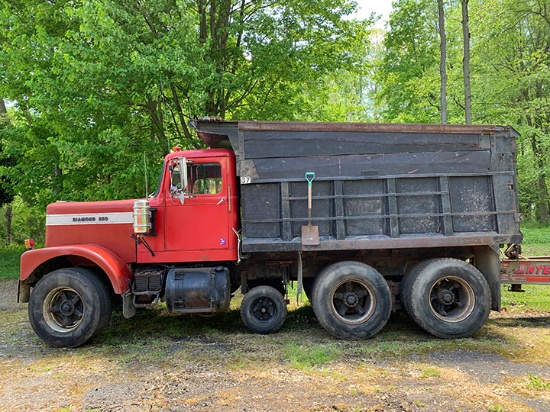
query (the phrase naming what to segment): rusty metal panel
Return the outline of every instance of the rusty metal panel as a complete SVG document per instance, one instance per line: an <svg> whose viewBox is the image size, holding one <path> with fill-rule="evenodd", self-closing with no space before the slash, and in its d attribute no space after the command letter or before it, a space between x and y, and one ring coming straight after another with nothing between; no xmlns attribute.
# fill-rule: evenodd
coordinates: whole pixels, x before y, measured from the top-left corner
<svg viewBox="0 0 550 412"><path fill-rule="evenodd" d="M490 167L491 157L491 151L486 151L459 152L455 151L445 152L405 153L381 153L373 155L356 155L313 156L274 158L250 159L240 164L239 171L241 178L246 178L254 182L266 182L276 180L302 180L305 171L314 170L318 179L329 178L342 178L346 179L376 177L390 177L420 175L487 173Z"/></svg>
<svg viewBox="0 0 550 412"><path fill-rule="evenodd" d="M387 211L387 206L386 185L384 180L376 179L378 180L344 181L344 206L346 221L346 236L377 235L388 235L389 229Z"/></svg>
<svg viewBox="0 0 550 412"><path fill-rule="evenodd" d="M453 216L453 228L455 232L496 231L495 224L495 217L496 211L494 207L493 195L490 177L484 176L469 176L465 177L453 177L449 178L451 204L451 208Z"/></svg>
<svg viewBox="0 0 550 412"><path fill-rule="evenodd" d="M396 185L398 211L399 217L400 233L405 234L428 233L440 233L441 229L440 219L442 206L441 197L442 192L439 187L439 179L435 178L416 178L412 179L403 179L397 180Z"/></svg>
<svg viewBox="0 0 550 412"><path fill-rule="evenodd" d="M241 203L247 206L242 211L243 228L247 237L260 238L277 238L281 236L280 229L281 198L280 193L279 184L275 183L269 184L255 184L243 186L241 192Z"/></svg>

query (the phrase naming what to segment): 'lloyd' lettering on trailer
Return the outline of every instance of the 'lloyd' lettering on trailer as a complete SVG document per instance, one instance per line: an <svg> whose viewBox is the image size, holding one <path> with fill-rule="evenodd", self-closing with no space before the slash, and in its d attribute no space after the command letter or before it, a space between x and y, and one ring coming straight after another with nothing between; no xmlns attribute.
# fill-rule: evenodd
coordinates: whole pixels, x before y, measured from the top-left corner
<svg viewBox="0 0 550 412"><path fill-rule="evenodd" d="M49 226L78 225L92 225L115 224L133 224L133 212L110 212L112 213L82 214L50 214L46 216L46 225Z"/></svg>
<svg viewBox="0 0 550 412"><path fill-rule="evenodd" d="M525 274L538 275L550 275L550 266L548 265L538 265L535 264L531 265L519 265L521 266L512 273L515 275L521 275Z"/></svg>

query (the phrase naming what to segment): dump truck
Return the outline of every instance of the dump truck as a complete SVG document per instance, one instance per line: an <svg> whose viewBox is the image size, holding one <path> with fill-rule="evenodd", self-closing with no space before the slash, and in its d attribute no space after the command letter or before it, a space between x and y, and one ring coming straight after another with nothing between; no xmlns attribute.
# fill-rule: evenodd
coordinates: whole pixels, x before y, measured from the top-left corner
<svg viewBox="0 0 550 412"><path fill-rule="evenodd" d="M51 346L77 347L108 327L113 307L120 307L125 318L133 316L137 310L163 302L169 311L183 314L228 312L231 298L239 288L243 295L240 311L243 322L253 333L275 333L284 323L287 312L288 284L295 282L299 293L305 293L321 326L338 339L368 339L381 330L394 310L402 309L423 329L439 338L457 338L471 335L481 328L492 310L499 310L501 286L500 247L521 242L519 220L515 155L517 131L507 126L350 123L321 123L200 120L191 124L208 148L197 150L174 150L165 159L157 191L145 199L86 202L57 202L47 206L45 247L26 251L21 257L18 302L28 302L29 320L36 334Z"/></svg>

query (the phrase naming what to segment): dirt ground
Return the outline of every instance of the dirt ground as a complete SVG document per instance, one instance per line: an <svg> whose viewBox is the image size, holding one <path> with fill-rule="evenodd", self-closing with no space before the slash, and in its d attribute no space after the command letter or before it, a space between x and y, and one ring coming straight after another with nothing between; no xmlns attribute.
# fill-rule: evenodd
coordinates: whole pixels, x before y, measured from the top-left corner
<svg viewBox="0 0 550 412"><path fill-rule="evenodd" d="M27 304L15 304L16 281L0 281L0 410L7 411L423 411L550 411L550 365L539 357L534 362L513 360L513 338L498 331L523 325L525 333L533 331L546 343L550 334L550 315L533 314L532 319L517 320L505 314L492 315L485 332L486 336L451 343L426 337L414 329L403 330L419 341L419 349L401 356L394 339L405 326L399 322L370 341L345 342L332 339L312 320L304 320L308 325L305 330L286 326L277 334L266 336L253 335L238 327L235 331L204 328L196 330L178 326L177 334L172 330L175 320L149 313L136 320L125 320L116 314L109 329L93 342L80 349L53 349L46 346L34 335L27 318ZM326 361L303 361L302 356L322 348L328 357ZM500 347L511 347L511 356L487 349L486 341ZM223 314L222 323L237 322L238 314ZM148 321L147 336L140 336L140 321Z"/></svg>

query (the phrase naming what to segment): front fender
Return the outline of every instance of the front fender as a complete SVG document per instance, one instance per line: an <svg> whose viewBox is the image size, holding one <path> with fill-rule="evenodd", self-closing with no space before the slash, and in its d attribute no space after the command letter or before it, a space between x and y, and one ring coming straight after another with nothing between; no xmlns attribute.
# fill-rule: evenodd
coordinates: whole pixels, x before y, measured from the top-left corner
<svg viewBox="0 0 550 412"><path fill-rule="evenodd" d="M132 277L131 271L122 258L108 249L99 245L93 244L64 246L30 250L23 253L20 262L20 284L35 274L41 275L41 265L48 267L47 263L59 258L64 258L76 265L80 264L84 266L95 265L102 269L109 279L116 294L121 294L125 292L129 289L129 281Z"/></svg>

